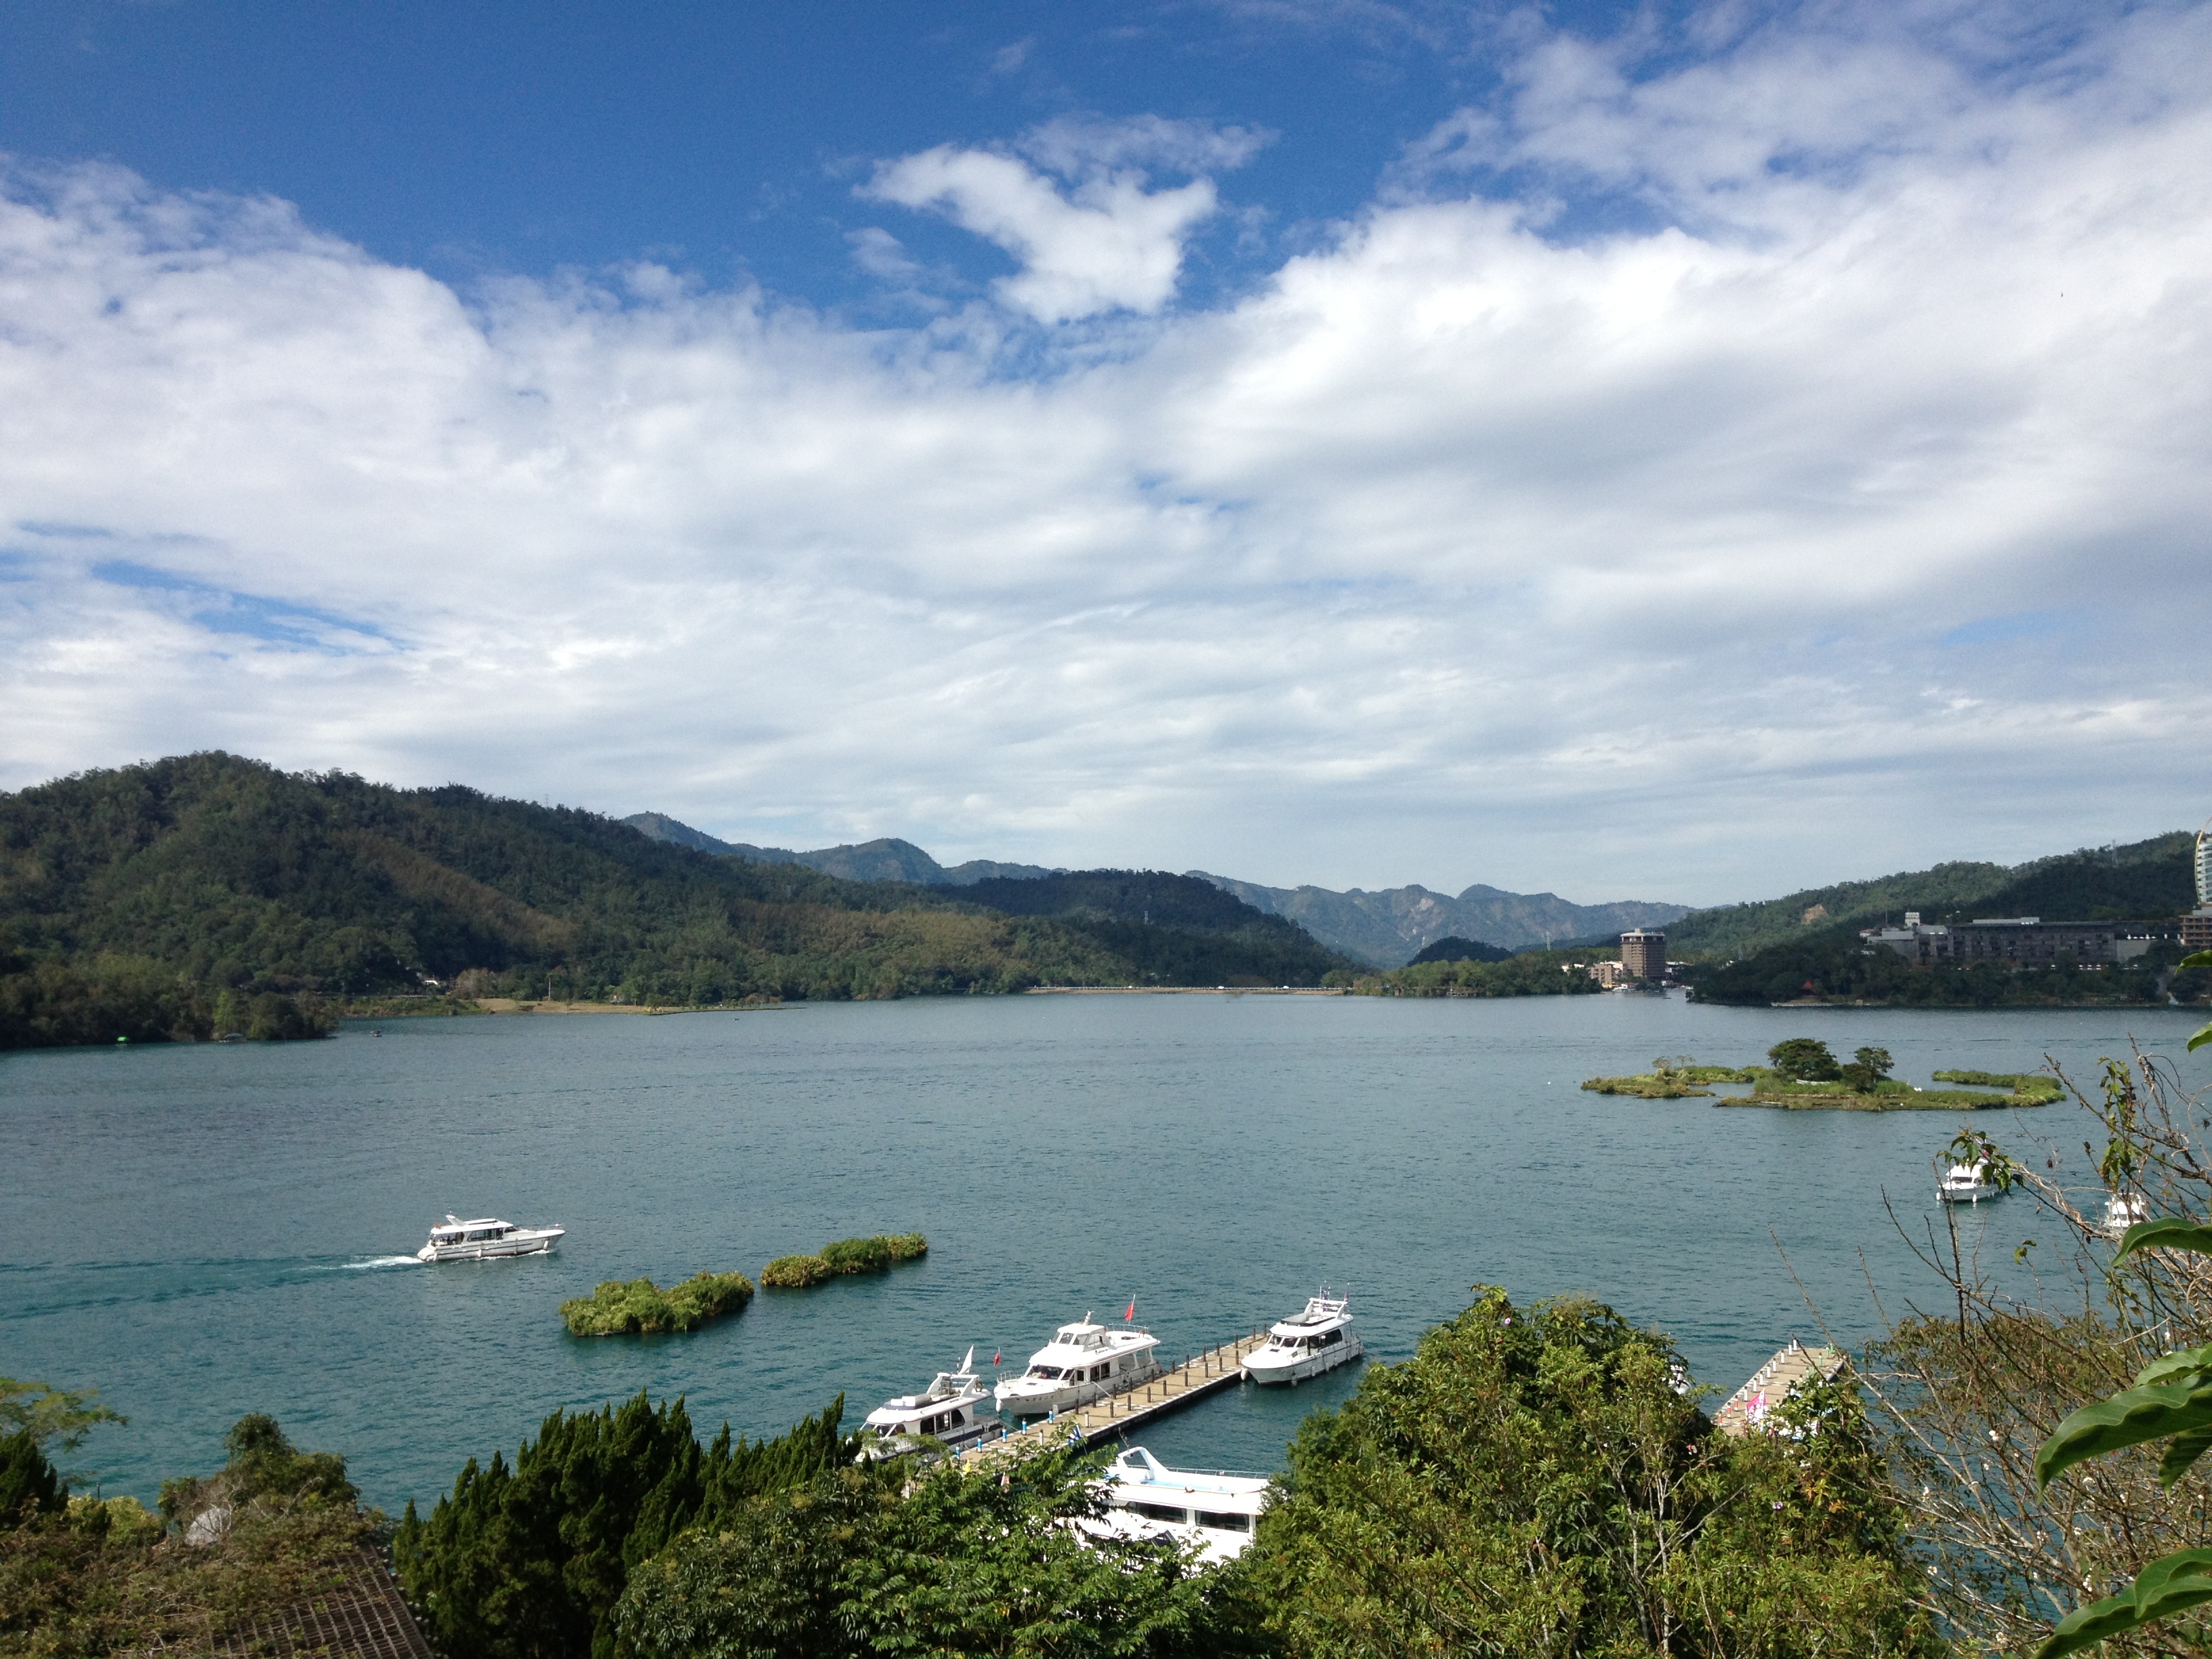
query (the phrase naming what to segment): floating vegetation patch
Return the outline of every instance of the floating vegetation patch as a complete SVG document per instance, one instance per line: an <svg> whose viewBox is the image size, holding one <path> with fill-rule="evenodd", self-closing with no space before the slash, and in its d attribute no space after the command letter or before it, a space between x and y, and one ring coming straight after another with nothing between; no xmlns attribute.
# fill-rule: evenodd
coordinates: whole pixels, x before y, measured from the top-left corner
<svg viewBox="0 0 2212 1659"><path fill-rule="evenodd" d="M824 1246L817 1255L781 1256L769 1262L761 1276L764 1286L783 1289L809 1289L834 1277L873 1272L884 1272L897 1262L915 1260L927 1253L927 1239L918 1232L844 1239Z"/></svg>
<svg viewBox="0 0 2212 1659"><path fill-rule="evenodd" d="M708 1321L741 1311L754 1294L754 1284L740 1273L702 1273L662 1291L649 1278L600 1283L592 1296L564 1301L559 1310L571 1334L580 1337L686 1332Z"/></svg>

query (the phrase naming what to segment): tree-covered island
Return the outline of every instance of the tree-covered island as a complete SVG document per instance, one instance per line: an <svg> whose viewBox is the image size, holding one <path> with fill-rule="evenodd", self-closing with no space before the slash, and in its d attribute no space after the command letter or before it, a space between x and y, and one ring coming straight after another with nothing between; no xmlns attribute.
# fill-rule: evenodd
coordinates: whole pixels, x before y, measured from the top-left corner
<svg viewBox="0 0 2212 1659"><path fill-rule="evenodd" d="M1586 1079L1579 1087L1590 1092L1654 1099L1715 1098L1715 1105L1830 1110L1965 1110L2041 1106L2063 1097L2059 1079L2045 1073L1997 1074L1970 1070L1939 1070L1930 1081L1963 1086L1924 1090L1891 1077L1894 1061L1886 1048L1862 1046L1849 1061L1838 1062L1826 1043L1813 1038L1785 1039L1769 1050L1767 1065L1737 1067L1699 1064L1688 1055L1659 1055L1649 1073ZM1749 1085L1747 1095L1714 1097L1715 1084Z"/></svg>

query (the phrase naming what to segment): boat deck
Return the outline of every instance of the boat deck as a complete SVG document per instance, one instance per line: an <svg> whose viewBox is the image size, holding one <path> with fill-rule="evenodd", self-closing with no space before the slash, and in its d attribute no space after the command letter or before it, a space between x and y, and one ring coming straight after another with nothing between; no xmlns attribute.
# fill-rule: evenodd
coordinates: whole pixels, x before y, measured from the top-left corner
<svg viewBox="0 0 2212 1659"><path fill-rule="evenodd" d="M988 1441L957 1453L957 1462L965 1468L986 1468L1077 1443L1086 1445L1100 1439L1121 1436L1240 1379L1243 1358L1267 1341L1265 1330L1235 1338L1186 1361L1151 1382L1061 1413L999 1439Z"/></svg>

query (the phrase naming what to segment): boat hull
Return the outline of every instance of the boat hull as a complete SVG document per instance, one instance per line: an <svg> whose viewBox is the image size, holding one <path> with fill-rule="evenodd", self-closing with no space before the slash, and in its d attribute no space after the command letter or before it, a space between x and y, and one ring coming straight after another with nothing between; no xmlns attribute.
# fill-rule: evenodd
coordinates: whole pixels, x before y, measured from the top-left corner
<svg viewBox="0 0 2212 1659"><path fill-rule="evenodd" d="M994 1398L1000 1413L1019 1421L1034 1420L1139 1388L1164 1375L1156 1361L1145 1370L1098 1382L1055 1384L1046 1389L1016 1391L1014 1385L1022 1379L1011 1379L996 1391Z"/></svg>
<svg viewBox="0 0 2212 1659"><path fill-rule="evenodd" d="M1364 1350L1360 1337L1348 1334L1343 1342L1316 1351L1284 1358L1263 1358L1268 1352L1263 1349L1247 1358L1243 1367L1245 1376L1261 1385L1289 1385L1316 1376L1362 1357Z"/></svg>
<svg viewBox="0 0 2212 1659"><path fill-rule="evenodd" d="M550 1252L564 1235L564 1229L550 1229L510 1236L505 1239L443 1245L427 1244L416 1253L418 1260L427 1262L481 1261L523 1256Z"/></svg>

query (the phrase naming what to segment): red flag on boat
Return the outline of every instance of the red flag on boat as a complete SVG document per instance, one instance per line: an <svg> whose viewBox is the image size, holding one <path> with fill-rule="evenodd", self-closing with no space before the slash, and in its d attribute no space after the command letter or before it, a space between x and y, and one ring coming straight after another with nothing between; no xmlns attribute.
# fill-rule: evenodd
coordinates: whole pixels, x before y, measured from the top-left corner
<svg viewBox="0 0 2212 1659"><path fill-rule="evenodd" d="M1125 1312L1125 1323L1130 1322L1133 1321L1134 1300L1133 1296Z"/></svg>
<svg viewBox="0 0 2212 1659"><path fill-rule="evenodd" d="M994 1352L993 1363L995 1367L1001 1364L1001 1354L999 1352Z"/></svg>

